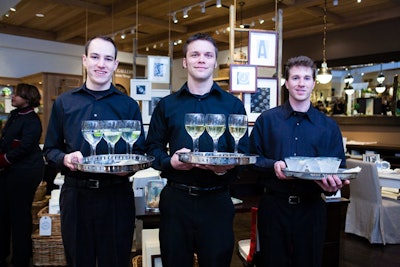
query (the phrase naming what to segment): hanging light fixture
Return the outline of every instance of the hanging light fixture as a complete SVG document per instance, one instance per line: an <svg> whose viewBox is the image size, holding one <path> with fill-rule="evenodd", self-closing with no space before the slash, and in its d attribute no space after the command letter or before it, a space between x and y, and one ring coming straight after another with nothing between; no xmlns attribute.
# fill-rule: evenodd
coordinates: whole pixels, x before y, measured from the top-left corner
<svg viewBox="0 0 400 267"><path fill-rule="evenodd" d="M354 80L354 77L352 76L350 70L348 74L344 79L345 84L352 84Z"/></svg>
<svg viewBox="0 0 400 267"><path fill-rule="evenodd" d="M383 93L386 89L385 85L381 83L380 84L379 83L375 89L377 93Z"/></svg>
<svg viewBox="0 0 400 267"><path fill-rule="evenodd" d="M382 68L382 64L380 64L380 73L377 78L377 81L380 85L381 84L384 82L385 78L384 74L383 76Z"/></svg>
<svg viewBox="0 0 400 267"><path fill-rule="evenodd" d="M216 7L218 8L222 7L221 0L216 0Z"/></svg>
<svg viewBox="0 0 400 267"><path fill-rule="evenodd" d="M326 19L327 13L326 5L327 7L326 0L324 2L324 14L323 19L324 17L323 37L323 61L321 65L321 69L318 71L317 76L317 81L322 84L326 84L330 82L332 79L332 75L329 69L328 68L326 61L326 33L327 23Z"/></svg>

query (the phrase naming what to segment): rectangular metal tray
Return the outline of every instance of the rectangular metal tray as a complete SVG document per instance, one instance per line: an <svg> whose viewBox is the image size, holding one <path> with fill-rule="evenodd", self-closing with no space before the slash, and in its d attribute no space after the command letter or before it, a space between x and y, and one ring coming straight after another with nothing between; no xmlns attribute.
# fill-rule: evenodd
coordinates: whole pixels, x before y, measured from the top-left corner
<svg viewBox="0 0 400 267"><path fill-rule="evenodd" d="M257 155L247 155L239 153L217 152L178 152L179 160L183 162L188 163L207 165L247 165L256 163Z"/></svg>
<svg viewBox="0 0 400 267"><path fill-rule="evenodd" d="M106 155L99 155L84 157L82 163L76 163L77 169L84 172L99 173L129 173L133 173L143 169L149 168L154 160L154 157L150 156L141 155L135 154L108 154Z"/></svg>
<svg viewBox="0 0 400 267"><path fill-rule="evenodd" d="M358 171L350 172L344 172L348 169L343 169L339 168L337 173L333 173L307 172L291 171L286 168L282 170L284 172L286 176L292 176L298 178L310 180L320 180L325 177L329 175L337 175L341 180L345 180L354 179L356 178L359 172Z"/></svg>

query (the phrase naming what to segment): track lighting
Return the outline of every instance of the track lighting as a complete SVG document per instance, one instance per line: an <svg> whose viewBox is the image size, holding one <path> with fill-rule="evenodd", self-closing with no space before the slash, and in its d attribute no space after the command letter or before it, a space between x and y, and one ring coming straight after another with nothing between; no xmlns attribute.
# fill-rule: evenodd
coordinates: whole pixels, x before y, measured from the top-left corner
<svg viewBox="0 0 400 267"><path fill-rule="evenodd" d="M216 7L218 8L222 7L221 0L216 0Z"/></svg>
<svg viewBox="0 0 400 267"><path fill-rule="evenodd" d="M178 20L176 16L176 12L173 13L173 18L172 19L173 23L176 23L174 24L178 23Z"/></svg>

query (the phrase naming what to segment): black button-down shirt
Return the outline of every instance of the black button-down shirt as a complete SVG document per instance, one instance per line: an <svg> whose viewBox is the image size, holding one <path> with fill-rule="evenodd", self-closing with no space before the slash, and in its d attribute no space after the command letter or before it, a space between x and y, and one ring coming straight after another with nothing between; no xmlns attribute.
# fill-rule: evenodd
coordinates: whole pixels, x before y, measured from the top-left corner
<svg viewBox="0 0 400 267"><path fill-rule="evenodd" d="M190 135L186 132L184 124L184 117L186 113L217 113L224 114L227 121L229 114L246 114L243 104L238 98L224 91L215 83L213 85L209 93L200 96L191 94L186 83L185 83L179 91L164 98L159 102L152 115L149 131L146 142L147 153L156 157L153 166L154 168L162 171L162 176L172 181L190 185L205 186L225 185L235 179L238 169L229 171L226 175L220 176L215 175L212 171L195 168L188 171L182 171L173 169L170 163L171 156L179 149L184 148L193 149L193 144ZM234 140L227 127L224 133L218 140L218 152L234 152ZM213 143L212 138L205 132L199 137L199 151L213 151ZM247 134L239 141L238 153L248 153L248 136ZM169 145L169 152L167 148Z"/></svg>
<svg viewBox="0 0 400 267"><path fill-rule="evenodd" d="M300 194L315 193L321 192L322 189L314 182L300 179L286 180L278 180L274 172L274 163L287 157L292 156L308 156L312 157L323 156L334 156L342 159L341 167L345 167L345 157L342 136L339 128L335 121L311 106L307 112L303 113L294 111L288 101L283 105L264 112L259 116L255 124L250 137L250 147L251 153L260 154L255 167L263 172L263 177L267 187L276 191Z"/></svg>

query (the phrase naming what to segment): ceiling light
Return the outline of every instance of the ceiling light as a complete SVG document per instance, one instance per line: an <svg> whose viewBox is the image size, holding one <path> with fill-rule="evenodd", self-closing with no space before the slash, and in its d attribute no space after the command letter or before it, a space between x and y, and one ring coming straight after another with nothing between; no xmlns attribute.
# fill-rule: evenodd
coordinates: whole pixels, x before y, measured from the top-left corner
<svg viewBox="0 0 400 267"><path fill-rule="evenodd" d="M35 14L36 17L40 17L41 18L45 16L45 15L41 13L39 13Z"/></svg>
<svg viewBox="0 0 400 267"><path fill-rule="evenodd" d="M380 84L382 84L384 82L385 78L384 74L383 76L382 67L382 63L380 66L380 73L377 78L377 82Z"/></svg>
<svg viewBox="0 0 400 267"><path fill-rule="evenodd" d="M11 6L10 11L15 12L16 10L16 8L12 7Z"/></svg>
<svg viewBox="0 0 400 267"><path fill-rule="evenodd" d="M265 22L264 19L260 18L259 20L259 24L263 24Z"/></svg>
<svg viewBox="0 0 400 267"><path fill-rule="evenodd" d="M383 93L386 89L385 84L384 86L381 82L380 85L379 83L375 89L377 93Z"/></svg>
<svg viewBox="0 0 400 267"><path fill-rule="evenodd" d="M330 71L327 66L326 59L326 33L327 23L326 18L327 14L326 5L327 7L326 0L324 2L324 16L323 39L323 61L321 65L321 69L318 71L317 76L317 81L322 84L326 84L330 82L332 79L332 75Z"/></svg>
<svg viewBox="0 0 400 267"><path fill-rule="evenodd" d="M350 84L346 84L346 87L344 89L346 94L350 96L351 95L355 92L355 90Z"/></svg>
<svg viewBox="0 0 400 267"><path fill-rule="evenodd" d="M216 7L218 8L222 7L221 0L216 0Z"/></svg>
<svg viewBox="0 0 400 267"><path fill-rule="evenodd" d="M354 80L353 75L352 77L351 73L347 73L349 74L344 78L344 82L347 84L352 84Z"/></svg>
<svg viewBox="0 0 400 267"><path fill-rule="evenodd" d="M205 2L203 2L200 7L201 7L201 13L205 13L206 11Z"/></svg>
<svg viewBox="0 0 400 267"><path fill-rule="evenodd" d="M126 38L126 34L124 33L122 34L121 35L121 39L125 39Z"/></svg>
<svg viewBox="0 0 400 267"><path fill-rule="evenodd" d="M183 18L188 18L188 9L184 9L183 12Z"/></svg>
<svg viewBox="0 0 400 267"><path fill-rule="evenodd" d="M178 20L176 16L176 12L173 13L173 18L172 19L173 23L176 23L174 24L178 23Z"/></svg>

